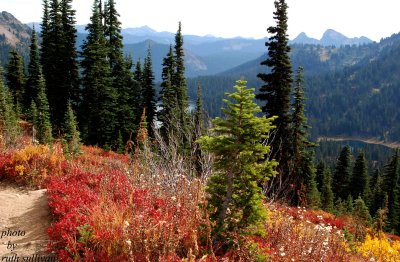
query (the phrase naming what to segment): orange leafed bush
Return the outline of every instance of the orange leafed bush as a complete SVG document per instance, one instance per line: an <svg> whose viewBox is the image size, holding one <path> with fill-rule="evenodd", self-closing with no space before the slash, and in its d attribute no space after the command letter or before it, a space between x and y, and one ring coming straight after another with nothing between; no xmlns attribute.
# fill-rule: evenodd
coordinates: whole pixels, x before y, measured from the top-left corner
<svg viewBox="0 0 400 262"><path fill-rule="evenodd" d="M52 147L45 145L30 145L6 155L8 160L2 159L1 173L11 177L18 182L24 182L30 185L40 186L49 175L60 175L62 172L62 164L65 159L63 154L61 145L55 143Z"/></svg>

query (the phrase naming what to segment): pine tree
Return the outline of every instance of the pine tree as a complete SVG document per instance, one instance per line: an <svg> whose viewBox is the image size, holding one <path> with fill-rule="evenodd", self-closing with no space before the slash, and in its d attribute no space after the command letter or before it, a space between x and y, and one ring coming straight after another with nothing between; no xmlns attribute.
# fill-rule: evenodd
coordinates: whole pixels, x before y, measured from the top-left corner
<svg viewBox="0 0 400 262"><path fill-rule="evenodd" d="M367 161L366 161L364 153L361 151L358 156L355 162L351 181L349 188L349 193L351 193L354 199L360 196L361 196L365 203L369 206L371 198L371 193L369 183L369 176L367 166Z"/></svg>
<svg viewBox="0 0 400 262"><path fill-rule="evenodd" d="M227 106L223 111L226 117L213 119L213 135L201 137L198 141L202 149L215 154L215 174L210 178L207 190L210 195L208 204L211 212L211 219L217 223L214 228L217 238L223 234L228 235L233 232L241 234L254 233L262 234L265 217L265 208L261 205L264 197L261 189L258 185L259 182L264 181L275 174L274 168L277 162L265 160L265 155L269 152L270 148L264 144L263 140L268 139L267 132L273 128L271 124L274 118L259 117L255 115L262 111L254 101L254 89L247 89L245 80L239 80L235 86L236 92L227 95L230 99L223 99Z"/></svg>
<svg viewBox="0 0 400 262"><path fill-rule="evenodd" d="M324 162L320 161L317 166L316 169L316 179L318 191L322 192L322 188L324 183L324 172L326 172L326 171L330 173L330 170L325 166ZM332 180L332 176L330 179ZM330 175L331 177L331 174Z"/></svg>
<svg viewBox="0 0 400 262"><path fill-rule="evenodd" d="M65 81L63 88L66 88L68 92L67 98L64 98L62 102L71 103L72 109L76 111L81 101L81 95L79 85L79 73L78 54L76 49L76 45L77 31L75 27L76 22L75 17L76 11L72 9L72 0L60 0L60 4L61 18L64 37L62 45L63 48L59 51L62 51L64 81Z"/></svg>
<svg viewBox="0 0 400 262"><path fill-rule="evenodd" d="M261 73L257 75L265 84L260 88L260 92L256 98L266 103L262 108L268 117L275 116L279 117L274 122L277 128L271 144L272 150L272 157L276 159L280 164L278 168L280 175L289 177L289 168L291 157L291 150L290 109L290 99L292 82L292 68L289 55L290 51L289 41L287 33L287 7L285 0L275 0L274 3L276 10L274 13L274 18L277 22L276 26L271 26L266 30L272 35L265 44L268 49L268 58L260 63L272 69L270 73Z"/></svg>
<svg viewBox="0 0 400 262"><path fill-rule="evenodd" d="M57 130L62 129L63 120L68 101L72 100L74 108L80 101L79 77L76 46L75 12L71 6L72 0L50 0L50 2L44 1L44 12L42 26L42 35L43 39L42 46L42 54L41 58L50 108L51 112L52 120Z"/></svg>
<svg viewBox="0 0 400 262"><path fill-rule="evenodd" d="M19 107L23 105L23 98L25 86L25 78L23 61L21 56L15 49L10 52L10 56L8 64L6 68L6 73L5 77L8 88L10 91L13 98L13 103L18 114Z"/></svg>
<svg viewBox="0 0 400 262"><path fill-rule="evenodd" d="M379 170L375 170L373 178L371 181L372 196L370 208L370 212L372 216L378 215L377 214L378 210L380 209L384 209L385 207L385 200L387 195L385 191L383 191L383 178Z"/></svg>
<svg viewBox="0 0 400 262"><path fill-rule="evenodd" d="M305 116L305 108L304 101L305 99L303 83L303 68L299 67L297 71L295 83L294 94L294 101L292 106L294 110L291 117L292 133L291 137L292 141L293 148L292 150L294 158L294 168L302 161L302 156L307 149L314 145L308 140L308 134L307 129L311 128L307 123L307 119Z"/></svg>
<svg viewBox="0 0 400 262"><path fill-rule="evenodd" d="M47 64L48 58L48 56L50 52L50 42L51 42L49 34L50 28L50 19L49 10L50 8L48 0L43 0L43 14L41 26L41 34L40 34L42 39L41 48L41 54L40 61L42 65ZM32 40L31 43L33 42Z"/></svg>
<svg viewBox="0 0 400 262"><path fill-rule="evenodd" d="M118 140L127 141L132 133L136 131L138 120L143 109L139 105L140 99L137 98L140 94L139 85L133 81L133 75L131 71L132 67L132 61L131 57L124 57L123 52L123 37L121 33L121 24L119 20L119 15L116 9L115 2L114 0L109 0L105 2L104 9L104 33L107 41L108 55L112 79L112 85L118 94L118 122L117 126L118 132Z"/></svg>
<svg viewBox="0 0 400 262"><path fill-rule="evenodd" d="M320 193L318 190L316 179L316 171L313 162L314 156L313 151L311 151L306 153L303 157L302 164L301 162L302 167L298 171L304 176L305 186L306 184L307 199L307 203L310 208L317 209L320 207L321 203L321 198Z"/></svg>
<svg viewBox="0 0 400 262"><path fill-rule="evenodd" d="M131 71L132 65L132 59L129 57L125 57L124 65L120 72L114 76L113 82L118 91L118 125L119 133L121 133L121 138L123 143L127 141L131 135L136 133L137 129L137 123L139 122L140 112L142 111L142 107L140 107L141 101L140 94L141 96L140 84L133 79L134 75Z"/></svg>
<svg viewBox="0 0 400 262"><path fill-rule="evenodd" d="M350 215L352 215L354 212L354 200L351 194L349 194L346 200L346 213Z"/></svg>
<svg viewBox="0 0 400 262"><path fill-rule="evenodd" d="M361 197L358 197L354 202L354 211L353 216L355 221L356 221L355 233L355 238L360 241L363 241L366 233L365 228L370 226L372 221L372 219L369 213L369 211L365 203Z"/></svg>
<svg viewBox="0 0 400 262"><path fill-rule="evenodd" d="M90 19L91 22L87 25L88 35L82 47L82 59L81 64L83 77L82 81L84 96L83 106L82 110L86 113L85 117L81 120L82 126L81 130L84 135L85 141L89 144L97 144L103 147L110 147L116 144L118 131L116 131L117 121L117 92L112 85L111 73L109 64L107 43L104 34L99 4L99 0L95 0L92 9L93 14Z"/></svg>
<svg viewBox="0 0 400 262"><path fill-rule="evenodd" d="M64 138L67 144L68 152L68 153L72 154L76 154L79 153L80 149L80 134L77 128L78 126L76 118L74 112L72 108L71 103L68 103L66 113L64 117Z"/></svg>
<svg viewBox="0 0 400 262"><path fill-rule="evenodd" d="M202 152L200 147L196 142L204 133L205 128L204 125L204 118L202 96L202 92L200 83L199 82L198 87L196 105L196 107L194 115L194 125L193 132L194 132L192 140L192 151L195 159L194 163L196 172L196 174L199 178L202 175L203 171L201 160L202 160Z"/></svg>
<svg viewBox="0 0 400 262"><path fill-rule="evenodd" d="M177 127L181 130L182 138L182 149L186 149L189 145L190 141L188 139L187 134L189 134L189 121L188 106L187 85L185 75L184 55L183 42L183 38L181 30L181 22L179 22L178 30L175 36L174 57L175 69L172 75L172 87L175 88L177 105L178 113L178 119L179 127Z"/></svg>
<svg viewBox="0 0 400 262"><path fill-rule="evenodd" d="M331 174L329 170L325 169L323 172L323 182L321 188L321 205L322 209L328 212L333 212L334 196L331 185L332 181L331 180Z"/></svg>
<svg viewBox="0 0 400 262"><path fill-rule="evenodd" d="M400 167L399 166L399 160L398 149L392 157L389 163L385 166L383 175L382 180L383 178L382 190L387 193L388 197L388 216L387 223L384 230L398 234L400 233L400 194L399 171Z"/></svg>
<svg viewBox="0 0 400 262"><path fill-rule="evenodd" d="M122 52L123 45L122 40L123 38L121 32L121 24L118 19L119 15L116 9L114 0L108 0L105 2L104 17L104 33L106 37L108 45L109 51L109 57L110 67L114 75L116 73L122 68L123 64L123 50Z"/></svg>
<svg viewBox="0 0 400 262"><path fill-rule="evenodd" d="M337 162L333 176L332 187L333 185L333 191L336 197L337 198L346 199L348 195L349 193L350 195L349 189L351 178L351 170L350 172L351 164L351 160L350 147L347 145L342 149Z"/></svg>
<svg viewBox="0 0 400 262"><path fill-rule="evenodd" d="M153 124L155 120L156 112L155 87L154 89L154 77L152 65L151 50L149 46L147 55L144 62L144 66L142 74L142 83L141 87L144 100L144 106L146 109L146 121L148 124L148 134L150 138L154 138L154 129L153 131L154 126Z"/></svg>
<svg viewBox="0 0 400 262"><path fill-rule="evenodd" d="M291 137L292 147L291 151L293 155L292 160L293 164L289 168L293 170L291 176L293 177L292 182L298 191L302 184L307 184L308 203L314 208L317 208L319 204L319 196L314 165L312 160L314 160L312 151L309 149L315 145L308 140L308 134L307 130L309 127L307 124L307 118L305 117L304 100L305 100L303 82L303 68L299 67L297 71L295 83L293 107L294 109L291 118Z"/></svg>
<svg viewBox="0 0 400 262"><path fill-rule="evenodd" d="M41 75L39 82L39 88L37 96L35 101L37 108L37 118L36 123L37 137L40 144L47 144L52 143L53 139L52 134L52 128L50 120L50 111L48 102L45 90L45 83L43 78Z"/></svg>
<svg viewBox="0 0 400 262"><path fill-rule="evenodd" d="M39 85L41 80L42 74L40 62L39 51L37 44L37 36L34 28L31 35L30 53L30 58L28 68L28 76L25 89L24 96L24 101L23 103L25 111L31 108L32 100L35 100L37 95L39 91Z"/></svg>
<svg viewBox="0 0 400 262"><path fill-rule="evenodd" d="M0 142L7 146L15 142L16 138L19 134L20 130L17 121L18 119L15 112L13 108L12 97L9 91L5 86L2 77L0 77L0 129L2 138Z"/></svg>
<svg viewBox="0 0 400 262"><path fill-rule="evenodd" d="M176 133L177 130L173 131L173 127L178 127L177 120L179 119L177 115L177 96L176 89L172 84L172 77L174 73L175 68L175 64L173 50L171 44L169 51L167 55L163 60L162 79L160 95L160 100L162 104L162 108L158 115L158 120L162 123L161 129L161 133L164 139L168 144L168 138L172 133Z"/></svg>

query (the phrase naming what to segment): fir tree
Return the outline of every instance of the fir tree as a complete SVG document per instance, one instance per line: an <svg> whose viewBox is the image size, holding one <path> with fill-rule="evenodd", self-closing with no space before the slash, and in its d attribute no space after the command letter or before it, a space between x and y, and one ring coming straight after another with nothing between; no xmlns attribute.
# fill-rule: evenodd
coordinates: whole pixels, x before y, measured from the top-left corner
<svg viewBox="0 0 400 262"><path fill-rule="evenodd" d="M371 199L371 193L369 183L369 177L368 173L367 164L364 153L360 152L355 162L351 181L349 189L349 193L351 193L353 197L354 198L358 198L356 197L361 196L365 203L366 203L368 207Z"/></svg>
<svg viewBox="0 0 400 262"><path fill-rule="evenodd" d="M174 133L173 128L178 126L177 121L179 119L177 115L177 96L176 89L172 84L172 77L174 73L175 68L175 64L173 50L171 44L169 51L167 55L163 60L162 79L160 95L160 100L162 104L162 108L158 115L158 119L162 124L161 129L161 133L168 144L168 136Z"/></svg>
<svg viewBox="0 0 400 262"><path fill-rule="evenodd" d="M177 127L181 130L182 138L182 149L186 149L189 145L190 142L186 136L189 134L189 123L188 104L187 87L185 75L184 56L183 42L183 38L181 30L181 22L179 22L178 30L175 36L174 57L175 69L172 75L172 87L175 88L178 113L178 119L179 127Z"/></svg>
<svg viewBox="0 0 400 262"><path fill-rule="evenodd" d="M114 75L116 73L122 68L123 64L123 50L122 52L123 45L122 40L123 38L121 32L121 24L118 19L119 15L116 9L114 0L108 0L105 2L104 17L104 33L106 37L108 45L109 51L109 57L110 67Z"/></svg>
<svg viewBox="0 0 400 262"><path fill-rule="evenodd" d="M30 51L30 59L28 67L28 76L25 89L24 98L24 109L27 110L31 107L32 99L36 99L36 97L39 91L39 84L41 80L42 75L40 63L39 50L37 44L37 38L36 34L35 29L33 29L31 38Z"/></svg>
<svg viewBox="0 0 400 262"><path fill-rule="evenodd" d="M398 151L397 149L389 163L385 166L383 175L382 180L383 178L382 190L387 193L388 197L388 216L387 223L385 227L386 230L393 233L398 234L400 233L400 196L399 173L399 160Z"/></svg>
<svg viewBox="0 0 400 262"><path fill-rule="evenodd" d="M322 188L324 183L324 172L328 171L330 174L330 170L325 166L324 162L320 161L316 167L316 179L318 191L322 192ZM331 179L332 181L331 173L330 175Z"/></svg>
<svg viewBox="0 0 400 262"><path fill-rule="evenodd" d="M235 86L236 92L226 95L230 98L223 101L228 105L222 110L227 118L217 118L213 120L213 135L200 137L199 142L202 149L215 154L215 174L210 178L207 191L210 195L208 204L211 211L211 219L216 222L214 229L217 236L221 236L222 232L228 235L232 233L247 234L262 233L266 212L262 205L263 193L258 183L267 179L275 174L274 167L278 163L264 159L270 148L262 142L269 137L265 134L273 128L271 124L274 118L259 117L255 115L262 110L253 102L254 96L254 89L247 89L245 80L239 80Z"/></svg>
<svg viewBox="0 0 400 262"><path fill-rule="evenodd" d="M307 149L313 145L308 139L308 134L307 129L311 128L307 123L307 119L305 116L305 110L304 99L305 101L303 82L303 68L299 67L297 71L295 83L294 94L294 101L292 106L294 110L291 117L292 128L292 134L291 136L293 148L292 150L294 158L294 167L298 166L301 162L306 149ZM296 175L301 175L300 173Z"/></svg>
<svg viewBox="0 0 400 262"><path fill-rule="evenodd" d="M0 142L7 146L15 142L16 138L19 134L20 130L17 121L18 120L15 112L13 108L12 97L9 91L5 86L2 78L0 76L0 129L2 133L2 138Z"/></svg>
<svg viewBox="0 0 400 262"><path fill-rule="evenodd" d="M75 12L71 6L72 0L50 0L50 2L44 1L44 10L42 34L43 38L42 49L42 63L49 103L53 122L57 130L61 129L68 100L72 100L74 108L79 102L80 97L78 64L77 60L75 18Z"/></svg>
<svg viewBox="0 0 400 262"><path fill-rule="evenodd" d="M70 103L67 104L67 109L64 118L64 138L67 144L68 152L68 153L73 154L79 153L80 149L80 134L77 127L78 127L77 121L74 112Z"/></svg>
<svg viewBox="0 0 400 262"><path fill-rule="evenodd" d="M334 196L331 185L332 181L331 180L331 174L329 170L328 169L324 169L323 174L323 180L321 188L321 205L322 209L328 212L333 212Z"/></svg>
<svg viewBox="0 0 400 262"><path fill-rule="evenodd" d="M313 145L308 139L308 134L307 130L309 127L307 124L307 119L304 114L305 113L304 104L305 96L304 98L303 77L303 67L298 67L295 83L293 108L294 108L291 119L291 137L292 147L291 151L293 155L292 160L294 164L290 168L292 170L292 182L298 191L302 184L306 184L307 186L308 202L312 207L317 208L319 204L319 197L315 171L313 160L314 160L312 152L310 149Z"/></svg>
<svg viewBox="0 0 400 262"><path fill-rule="evenodd" d="M350 148L347 144L342 150L340 154L337 162L333 176L332 187L333 185L333 191L336 197L337 198L346 199L348 195L349 193L350 195L349 189L351 178L351 170L350 172L351 164L351 159Z"/></svg>
<svg viewBox="0 0 400 262"><path fill-rule="evenodd" d="M123 53L123 37L121 33L121 24L119 20L119 15L116 9L115 2L114 0L109 0L105 2L104 9L104 33L107 41L108 55L111 73L112 73L112 85L118 94L118 122L117 126L118 132L118 140L127 141L132 133L136 131L136 125L140 116L142 109L139 105L140 101L138 97L140 94L139 85L133 81L133 75L131 71L132 67L132 61L131 57L124 58Z"/></svg>
<svg viewBox="0 0 400 262"><path fill-rule="evenodd" d="M346 213L350 215L352 215L354 212L354 200L351 194L349 194L346 200Z"/></svg>
<svg viewBox="0 0 400 262"><path fill-rule="evenodd" d="M135 134L139 120L139 114L142 109L141 105L140 92L140 83L134 81L133 77L133 73L131 72L132 64L132 59L129 57L125 57L124 65L119 74L114 75L113 81L118 91L118 128L121 135L122 143L126 142L129 138L131 134Z"/></svg>
<svg viewBox="0 0 400 262"><path fill-rule="evenodd" d="M142 83L141 87L144 100L144 108L146 108L146 121L148 124L148 134L150 138L153 138L154 136L153 124L155 120L156 112L155 87L154 89L154 77L152 65L151 51L149 46L147 55L144 62L144 66L142 74Z"/></svg>
<svg viewBox="0 0 400 262"><path fill-rule="evenodd" d="M201 176L203 172L201 160L202 160L202 153L201 149L197 143L196 142L204 133L205 128L204 125L204 118L202 96L201 86L199 82L198 87L196 105L196 107L194 115L194 125L193 132L194 132L192 140L193 141L192 146L192 151L194 155L195 160L194 163L197 176L199 177Z"/></svg>
<svg viewBox="0 0 400 262"><path fill-rule="evenodd" d="M61 103L71 103L72 109L76 111L81 101L81 96L79 86L79 65L77 60L78 54L76 49L76 45L77 31L75 27L76 22L75 17L76 11L72 7L72 0L60 0L60 7L62 26L64 37L61 50L62 54L63 66L63 71L65 84L63 88L67 89L68 93L66 98ZM60 108L60 113L62 110Z"/></svg>
<svg viewBox="0 0 400 262"><path fill-rule="evenodd" d="M82 82L84 90L83 112L86 112L85 117L81 120L82 124L82 130L85 140L89 144L97 144L104 147L110 147L116 144L117 138L116 125L117 127L117 92L112 85L111 73L109 64L107 43L104 34L101 15L99 5L99 1L95 0L92 9L93 13L90 20L91 22L87 25L88 35L82 47L82 59L81 64L83 77Z"/></svg>
<svg viewBox="0 0 400 262"><path fill-rule="evenodd" d="M385 200L387 196L386 192L383 189L383 178L379 170L375 170L373 178L371 182L372 196L370 208L370 212L372 216L376 215L379 209L384 209L385 207Z"/></svg>
<svg viewBox="0 0 400 262"><path fill-rule="evenodd" d="M6 68L6 73L5 77L8 88L10 91L13 98L13 103L18 114L19 107L23 105L23 98L25 86L25 78L23 61L21 56L15 49L10 52L10 56L8 64Z"/></svg>
<svg viewBox="0 0 400 262"><path fill-rule="evenodd" d="M268 49L268 58L260 64L271 68L271 73L261 73L257 75L265 84L260 88L260 92L256 98L265 102L265 104L262 109L268 117L275 116L279 117L274 122L277 128L271 144L272 150L272 155L280 164L278 170L281 175L286 177L282 180L287 180L289 173L289 168L291 157L291 150L290 109L290 99L292 82L292 68L289 55L290 49L288 44L287 25L287 5L285 0L274 0L276 10L274 13L274 18L277 22L276 26L271 26L266 30L272 35L265 44Z"/></svg>
<svg viewBox="0 0 400 262"><path fill-rule="evenodd" d="M302 167L298 170L303 174L306 187L307 199L307 203L310 208L317 209L319 208L321 203L321 199L320 192L318 191L316 179L316 171L313 162L313 151L309 152L307 152L303 157L302 164L301 162Z"/></svg>
<svg viewBox="0 0 400 262"><path fill-rule="evenodd" d="M365 203L361 197L358 197L354 202L354 211L353 216L356 222L355 233L355 238L360 241L364 240L365 234L366 234L365 229L365 228L370 226L372 221L372 219L369 213L369 211Z"/></svg>
<svg viewBox="0 0 400 262"><path fill-rule="evenodd" d="M37 96L35 101L37 108L37 118L36 122L37 138L40 144L47 144L52 143L53 139L52 134L52 128L50 120L50 111L48 102L45 90L45 83L43 78L41 75L39 83L39 88Z"/></svg>

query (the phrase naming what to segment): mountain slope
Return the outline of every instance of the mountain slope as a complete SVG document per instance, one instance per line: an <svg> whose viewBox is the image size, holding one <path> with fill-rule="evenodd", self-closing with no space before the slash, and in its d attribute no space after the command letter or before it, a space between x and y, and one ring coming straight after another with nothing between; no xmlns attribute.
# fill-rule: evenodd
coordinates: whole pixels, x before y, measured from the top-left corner
<svg viewBox="0 0 400 262"><path fill-rule="evenodd" d="M310 123L313 127L311 131L314 137L323 136L338 136L372 138L389 142L400 141L400 110L398 106L398 97L400 97L400 34L396 34L377 43L355 46L344 46L340 48L311 45L293 45L291 55L293 67L303 66L305 70L305 84L307 100L307 114ZM203 88L204 104L210 115L214 117L220 114L221 101L225 92L230 91L236 80L244 77L248 82L248 86L259 88L262 84L256 75L267 70L266 66L260 66L260 62L265 59L265 54L257 59L215 76L197 78L188 80L190 88L189 93L194 99L195 95L196 82L201 82Z"/></svg>
<svg viewBox="0 0 400 262"><path fill-rule="evenodd" d="M32 31L28 26L23 24L18 20L11 14L4 11L0 13L0 65L4 66L8 62L9 53L12 49L16 49L26 60L29 53L30 36Z"/></svg>

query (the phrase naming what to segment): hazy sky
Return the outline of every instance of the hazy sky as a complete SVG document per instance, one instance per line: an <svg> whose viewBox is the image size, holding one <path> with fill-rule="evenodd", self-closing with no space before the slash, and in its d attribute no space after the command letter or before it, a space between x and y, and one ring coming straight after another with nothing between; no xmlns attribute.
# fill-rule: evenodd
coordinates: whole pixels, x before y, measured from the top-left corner
<svg viewBox="0 0 400 262"><path fill-rule="evenodd" d="M116 0L117 7L123 28L147 25L158 31L165 31L176 32L178 21L182 21L182 29L184 34L193 34L202 35L211 34L216 36L229 37L238 36L260 38L267 36L266 28L275 24L272 17L274 9L273 0L139 0ZM289 7L288 11L289 23L289 38L293 39L301 32L305 32L308 36L320 39L325 29L333 29L340 32L349 37L366 36L373 40L378 41L383 37L387 37L400 31L400 0L287 0ZM41 21L42 11L42 0L0 0L0 10L9 12L13 14L24 23ZM78 24L86 24L89 20L91 13L92 0L74 0L73 4L77 12L77 18Z"/></svg>

